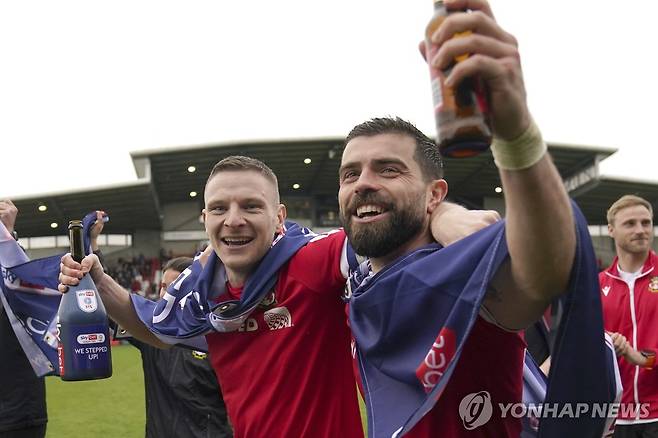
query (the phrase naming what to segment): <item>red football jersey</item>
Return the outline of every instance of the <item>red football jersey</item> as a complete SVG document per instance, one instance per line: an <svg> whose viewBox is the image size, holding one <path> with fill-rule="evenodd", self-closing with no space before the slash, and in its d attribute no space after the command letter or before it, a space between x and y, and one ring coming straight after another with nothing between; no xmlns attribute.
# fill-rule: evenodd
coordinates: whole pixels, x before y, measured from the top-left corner
<svg viewBox="0 0 658 438"><path fill-rule="evenodd" d="M345 320L344 305L341 298L345 285L346 270L343 258L345 235L341 230L313 240L299 251L281 271L273 291L251 315L239 331L230 333L214 333L207 336L211 362L218 378L236 438L267 436L271 438L307 437L320 438L348 437L363 438L356 388L350 360L350 334ZM239 299L242 290L229 288L230 299Z"/></svg>
<svg viewBox="0 0 658 438"><path fill-rule="evenodd" d="M499 404L518 403L522 401L523 383L523 364L526 345L520 333L508 332L478 317L468 338L456 367L441 397L432 410L410 431L406 434L404 438L465 437L481 438L498 437L519 438L522 428L521 419L513 417L507 408L505 419ZM468 398L484 392L491 409L491 417L481 423L469 424L469 416L463 417L461 410L467 409ZM352 340L354 372L359 375L354 342ZM362 393L364 388L358 385Z"/></svg>
<svg viewBox="0 0 658 438"><path fill-rule="evenodd" d="M468 338L452 376L441 397L434 407L406 436L410 438L426 438L439 436L460 437L519 437L522 429L521 420L510 415L508 410L506 418L502 418L503 413L498 404L518 403L522 401L524 352L526 345L520 333L508 332L478 317ZM460 405L465 398L471 394L476 394L487 391L492 409L491 418L483 424L473 428L460 412Z"/></svg>

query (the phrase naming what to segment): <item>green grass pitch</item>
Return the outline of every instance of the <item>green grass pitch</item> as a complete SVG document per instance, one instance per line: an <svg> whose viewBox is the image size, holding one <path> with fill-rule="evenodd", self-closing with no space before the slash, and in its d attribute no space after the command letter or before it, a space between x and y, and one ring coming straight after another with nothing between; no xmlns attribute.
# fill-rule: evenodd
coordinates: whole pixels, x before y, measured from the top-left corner
<svg viewBox="0 0 658 438"><path fill-rule="evenodd" d="M113 375L110 379L78 382L65 382L54 376L46 378L48 415L47 438L143 438L145 434L145 409L142 366L140 352L129 344L112 347ZM359 400L363 418L365 418L365 410L362 400Z"/></svg>
<svg viewBox="0 0 658 438"><path fill-rule="evenodd" d="M113 374L111 378L100 380L76 382L65 382L54 376L46 377L46 382L48 417L47 438L96 438L110 438L119 437L124 438L145 437L145 407L142 363L139 351L128 344L112 347Z"/></svg>

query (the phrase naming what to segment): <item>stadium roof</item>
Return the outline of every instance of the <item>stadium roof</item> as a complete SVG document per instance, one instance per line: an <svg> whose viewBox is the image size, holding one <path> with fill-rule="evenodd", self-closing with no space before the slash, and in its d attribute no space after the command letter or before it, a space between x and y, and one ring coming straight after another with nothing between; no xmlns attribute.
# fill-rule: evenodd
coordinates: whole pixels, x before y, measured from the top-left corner
<svg viewBox="0 0 658 438"><path fill-rule="evenodd" d="M251 156L265 161L278 176L281 195L285 202L300 198L335 204L338 186L337 177L343 143L342 138L306 139L243 142L137 151L131 154L138 177L137 181L73 191L26 196L13 200L21 212L17 229L22 236L38 236L62 234L70 218L79 218L93 209L105 209L111 217L105 232L130 234L139 229L161 230L162 224L162 205L179 202L191 202L190 192L197 192L197 202L201 203L205 181L213 165L223 157L238 154ZM636 182L600 177L598 167L600 161L614 153L614 149L556 144L549 144L549 149L570 193L582 205L588 220L592 224L605 222L605 212L610 203L623 193L638 193L654 202L658 202L658 185L648 182ZM490 151L474 158L445 160L445 176L450 185L449 198L473 208L481 208L484 198L503 197L493 190L501 184ZM37 207L43 204L49 208L44 212L37 211ZM59 224L57 228L49 227L52 222ZM188 170L189 166L195 167L193 173Z"/></svg>
<svg viewBox="0 0 658 438"><path fill-rule="evenodd" d="M101 209L107 211L111 216L111 221L107 224L106 232L112 234L132 234L135 229L159 229L161 222L155 194L152 184L147 178L131 182L64 192L49 193L12 199L19 211L16 227L20 237L56 235L66 234L68 221L74 219L81 219L87 213L94 210ZM40 206L45 206L45 211L39 211ZM50 224L58 224L53 229Z"/></svg>
<svg viewBox="0 0 658 438"><path fill-rule="evenodd" d="M603 176L587 190L574 198L587 218L590 224L606 224L606 213L607 209L611 204L622 196L628 194L638 195L651 203L654 211L658 211L658 183L640 180L615 178Z"/></svg>

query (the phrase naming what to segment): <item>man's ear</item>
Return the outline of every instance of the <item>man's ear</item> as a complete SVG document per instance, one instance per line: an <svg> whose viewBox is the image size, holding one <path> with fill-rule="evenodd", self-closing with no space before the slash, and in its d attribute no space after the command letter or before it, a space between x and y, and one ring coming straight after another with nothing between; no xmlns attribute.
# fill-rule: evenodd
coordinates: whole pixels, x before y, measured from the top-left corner
<svg viewBox="0 0 658 438"><path fill-rule="evenodd" d="M208 231L206 226L207 222L207 213L205 208L204 207L201 211L201 217L204 227L205 232L206 230L206 234L208 234Z"/></svg>
<svg viewBox="0 0 658 438"><path fill-rule="evenodd" d="M431 214L436 208L445 198L448 192L448 186L447 182L443 179L439 179L431 182L429 187L427 207L427 213Z"/></svg>
<svg viewBox="0 0 658 438"><path fill-rule="evenodd" d="M611 238L613 237L614 226L610 224L607 225L608 229L608 233Z"/></svg>
<svg viewBox="0 0 658 438"><path fill-rule="evenodd" d="M283 232L284 224L287 217L287 212L286 208L284 204L279 204L277 208L277 223L276 232L279 233Z"/></svg>

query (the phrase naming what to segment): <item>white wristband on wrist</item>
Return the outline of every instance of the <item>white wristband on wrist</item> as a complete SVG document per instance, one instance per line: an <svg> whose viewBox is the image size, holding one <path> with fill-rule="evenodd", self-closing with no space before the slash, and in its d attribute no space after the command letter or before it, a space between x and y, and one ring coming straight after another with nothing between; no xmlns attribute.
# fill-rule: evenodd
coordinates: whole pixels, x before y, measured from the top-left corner
<svg viewBox="0 0 658 438"><path fill-rule="evenodd" d="M537 163L547 152L547 147L535 122L532 120L527 130L514 140L508 141L498 138L494 138L491 147L492 152L496 166L500 169L507 170L520 170L528 168Z"/></svg>

